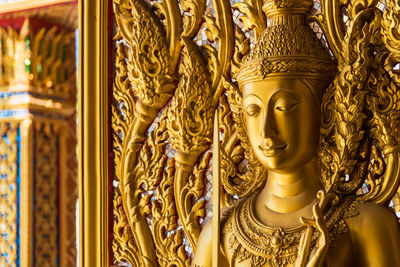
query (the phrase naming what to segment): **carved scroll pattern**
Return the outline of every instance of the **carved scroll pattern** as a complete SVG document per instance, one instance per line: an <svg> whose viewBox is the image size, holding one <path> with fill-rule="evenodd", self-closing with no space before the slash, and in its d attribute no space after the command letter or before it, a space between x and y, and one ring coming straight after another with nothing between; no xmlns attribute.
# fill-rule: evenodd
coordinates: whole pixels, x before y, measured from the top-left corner
<svg viewBox="0 0 400 267"><path fill-rule="evenodd" d="M228 74L230 57L234 48L231 15L222 11L231 6L228 1L213 1L214 13L206 9L205 1L181 1L182 8L185 12L182 21L177 1L168 1L151 3L156 13L152 12L149 5L143 1L115 1L114 6L118 27L117 39L119 43L117 47L116 66L117 70L113 93L114 97L113 114L114 145L116 184L114 198L114 210L115 214L113 247L118 261L125 260L134 265L159 263L166 266L173 264L184 266L190 263L190 252L194 247L201 229L200 220L205 216L204 203L204 176L211 155L204 152L209 148L213 112L218 102L219 96L224 89L221 77ZM236 54L236 60L240 61L248 50L249 44L244 33L238 35L241 42L245 42ZM200 47L196 44L199 32L205 32L208 37L208 43ZM158 114L168 114L167 126L162 122L150 125ZM176 92L171 102L167 102L171 93L176 87ZM158 248L157 255L147 252L154 247ZM160 77L160 83L154 83L154 77ZM181 56L181 62L176 70L176 62ZM174 77L180 77L178 84L174 84ZM171 261L173 255L179 260L175 263ZM202 17L204 12L208 14L203 23ZM190 245L184 244L187 237ZM146 135L148 126L151 130ZM160 109L167 104L166 109ZM218 43L220 50L216 49Z"/></svg>
<svg viewBox="0 0 400 267"><path fill-rule="evenodd" d="M115 173L113 203L114 210L113 247L115 259L119 262L125 261L134 266L186 266L190 264L192 254L206 214L205 172L209 168L212 115L216 108L220 108L221 158L223 193L223 205L229 205L251 193L265 181L266 172L256 161L249 146L242 120L241 95L235 79L243 59L249 51L251 44L269 24L262 11L262 0L229 1L214 0L210 6L204 1L174 1L114 0L114 12L118 28L115 38L116 50L112 113L114 168ZM369 193L360 195L359 200L381 202L390 198L399 181L388 182L384 175L390 163L387 159L395 149L398 141L397 124L390 118L398 116L398 89L393 69L387 63L395 51L396 32L383 41L380 32L389 30L389 22L396 24L397 5L389 3L385 12L378 8L378 1L349 1L327 0L316 2L310 18L311 27L330 49L338 64L338 74L324 96L322 130L320 151L323 182L328 189L343 194L356 193L366 183ZM381 156L386 151L388 156Z"/></svg>
<svg viewBox="0 0 400 267"><path fill-rule="evenodd" d="M19 185L17 179L17 170L18 166L17 157L19 153L17 135L19 126L19 122L0 122L0 155L1 159L0 164L0 237L1 235L0 244L1 251L0 262L1 266L17 266L17 253L18 247L17 242L18 230L17 226L18 206L18 199L17 192Z"/></svg>
<svg viewBox="0 0 400 267"><path fill-rule="evenodd" d="M385 11L383 15L381 32L382 34L383 41L390 54L385 61L386 69L389 73L393 80L400 86L400 69L399 71L400 56L400 5L399 1L389 0L386 3L386 7ZM393 69L397 64L397 69L393 71Z"/></svg>
<svg viewBox="0 0 400 267"><path fill-rule="evenodd" d="M399 114L398 105L398 87L393 78L393 68L386 63L390 52L386 38L381 33L387 28L385 25L391 11L390 2L385 5L377 1L353 1L341 3L339 9L332 8L340 3L327 1L323 7L323 15L336 17L330 24L325 21L319 20L320 24L330 38L330 45L343 50L337 56L339 73L325 95L322 107L323 113L323 121L320 158L322 163L322 178L327 188L339 193L350 194L357 192L361 195L357 201L373 201L379 203L385 203L393 196L397 189L399 181L397 167L397 148L400 136L397 131ZM334 32L340 27L346 29L346 33ZM346 20L339 21L340 16L344 16ZM363 185L368 190L359 190Z"/></svg>

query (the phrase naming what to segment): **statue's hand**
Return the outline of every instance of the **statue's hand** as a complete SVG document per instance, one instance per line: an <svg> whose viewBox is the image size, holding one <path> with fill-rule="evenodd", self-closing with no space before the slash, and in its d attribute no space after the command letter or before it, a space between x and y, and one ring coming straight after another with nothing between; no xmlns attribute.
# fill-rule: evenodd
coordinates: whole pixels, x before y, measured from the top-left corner
<svg viewBox="0 0 400 267"><path fill-rule="evenodd" d="M315 248L313 252L311 253L310 258L306 266L309 267L322 267L325 260L330 244L330 240L329 231L321 209L317 203L313 207L313 213L314 219L310 219L300 218L300 219L303 224L316 230L319 232L319 237Z"/></svg>
<svg viewBox="0 0 400 267"><path fill-rule="evenodd" d="M313 219L308 219L301 217L300 218L301 223L307 226L307 228L301 239L299 247L299 252L298 256L295 267L318 267L322 266L325 261L327 253L330 243L330 239L329 230L323 214L325 209L330 205L336 206L339 200L336 194L330 193L327 194L322 190L317 193L317 198L321 201L313 206ZM316 229L319 233L319 237L316 246L310 254L311 238Z"/></svg>

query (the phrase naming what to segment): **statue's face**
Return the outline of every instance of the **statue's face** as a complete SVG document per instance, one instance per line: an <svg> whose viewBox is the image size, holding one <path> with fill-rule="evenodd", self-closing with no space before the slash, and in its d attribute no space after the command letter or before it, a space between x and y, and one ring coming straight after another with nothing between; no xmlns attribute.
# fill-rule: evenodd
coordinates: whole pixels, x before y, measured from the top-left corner
<svg viewBox="0 0 400 267"><path fill-rule="evenodd" d="M263 166L270 170L283 173L292 172L306 164L315 157L319 138L320 114L319 106L316 101L310 89L302 82L298 79L293 79L285 77L278 77L247 84L243 86L244 102L243 100L245 122L250 142L253 150L256 156Z"/></svg>

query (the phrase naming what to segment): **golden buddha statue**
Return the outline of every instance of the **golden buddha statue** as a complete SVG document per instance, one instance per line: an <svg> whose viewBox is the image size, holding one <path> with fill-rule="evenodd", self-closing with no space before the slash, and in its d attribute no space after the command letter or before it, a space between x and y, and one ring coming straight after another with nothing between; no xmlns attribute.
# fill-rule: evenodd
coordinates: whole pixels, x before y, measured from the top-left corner
<svg viewBox="0 0 400 267"><path fill-rule="evenodd" d="M388 208L376 203L358 200L353 188L352 194L340 190L337 183L347 184L345 173L327 172L322 165L334 164L334 158L329 164L322 162L324 136L320 137L321 121L326 120L326 114L321 114L321 105L326 106L340 80L340 76L329 86L337 70L331 57L306 23L306 15L312 6L312 1L270 0L265 2L263 9L271 23L257 41L242 65L237 78L243 103L241 108L243 123L252 152L268 173L262 188L255 190L248 196L224 211L221 222L220 266L364 266L400 266L400 235L398 222ZM212 225L210 221L201 232L192 266L212 266ZM329 183L322 179L322 172L336 177L338 182Z"/></svg>
<svg viewBox="0 0 400 267"><path fill-rule="evenodd" d="M112 0L117 25L112 112L113 149L115 177L113 183L113 252L116 260L135 266L293 266L297 267L342 266L400 266L400 238L398 221L387 206L400 186L400 74L393 68L400 60L400 4L392 0L386 0L384 5L377 0L249 0L239 1L217 0ZM212 202L208 198L210 183L206 182L212 169ZM318 25L318 39L308 23ZM318 12L311 11L314 4L321 6ZM212 218L208 223L212 203Z"/></svg>

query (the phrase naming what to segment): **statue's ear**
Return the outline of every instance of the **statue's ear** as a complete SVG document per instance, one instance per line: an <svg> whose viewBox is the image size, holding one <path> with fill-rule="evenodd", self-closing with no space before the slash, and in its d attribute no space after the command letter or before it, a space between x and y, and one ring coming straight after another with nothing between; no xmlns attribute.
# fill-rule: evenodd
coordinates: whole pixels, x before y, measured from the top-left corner
<svg viewBox="0 0 400 267"><path fill-rule="evenodd" d="M247 140L247 135L244 118L243 107L243 95L238 86L229 80L228 79L224 79L224 84L228 94L228 100L230 107L232 110L233 118L237 126L238 135L241 141L244 142Z"/></svg>
<svg viewBox="0 0 400 267"><path fill-rule="evenodd" d="M224 179L222 176L222 184L227 192L232 195L236 195L240 198L246 197L264 184L266 177L266 170L257 159L250 145L245 125L243 105L243 96L238 86L230 80L224 77L224 87L226 90L227 98L233 119L235 123L234 128L236 132L235 136L240 140L240 145L244 151L244 155L247 160L247 169L244 173L236 174L242 182L242 184L233 186L231 185L225 186L229 183L229 179Z"/></svg>

